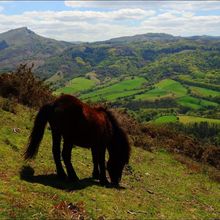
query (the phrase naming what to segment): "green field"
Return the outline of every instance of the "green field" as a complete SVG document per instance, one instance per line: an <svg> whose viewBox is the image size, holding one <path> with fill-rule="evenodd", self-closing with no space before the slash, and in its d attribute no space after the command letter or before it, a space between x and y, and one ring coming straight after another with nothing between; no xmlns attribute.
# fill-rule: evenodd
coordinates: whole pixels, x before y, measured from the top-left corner
<svg viewBox="0 0 220 220"><path fill-rule="evenodd" d="M132 95L137 93L143 90L141 87L146 81L146 79L141 77L133 77L135 78L126 79L112 85L99 89L93 91L86 94L81 95L80 98L87 100L97 101L103 99L111 101L121 97L124 97Z"/></svg>
<svg viewBox="0 0 220 220"><path fill-rule="evenodd" d="M192 92L192 94L195 94L202 97L213 97L220 96L220 92L213 90L199 87L195 87L191 86L193 87L189 87Z"/></svg>
<svg viewBox="0 0 220 220"><path fill-rule="evenodd" d="M73 219L73 213L66 207L71 202L75 207L75 219L81 219L78 214L86 216L85 219L197 219L215 219L219 218L220 202L219 204L220 192L219 183L211 180L205 172L196 171L180 162L177 161L173 155L161 150L149 152L142 149L133 147L131 159L129 168L124 172L121 184L124 188L120 189L102 187L97 183L87 178L91 176L92 166L90 150L81 148L73 148L72 160L77 173L81 179L79 183L75 184L62 180L58 180L55 175L55 166L53 160L51 149L51 137L50 130L46 128L46 133L35 161L24 162L22 156L26 144L33 124L33 111L31 114L29 109L19 107L19 111L15 114L4 111L0 108L0 122L2 126L0 128L0 163L0 219ZM18 128L20 129L16 134L12 128ZM22 166L30 166L29 171ZM33 174L31 168L35 169Z"/></svg>
<svg viewBox="0 0 220 220"><path fill-rule="evenodd" d="M179 122L186 124L189 123L193 123L206 122L216 124L220 124L220 120L218 119L213 119L201 117L191 116L178 116L179 120Z"/></svg>
<svg viewBox="0 0 220 220"><path fill-rule="evenodd" d="M185 107L186 107L194 109L198 109L202 107L215 107L219 105L217 103L205 100L196 98L195 97L187 96L182 96L184 97L180 97L177 101L177 103Z"/></svg>
<svg viewBox="0 0 220 220"><path fill-rule="evenodd" d="M156 118L153 122L158 124L163 123L173 123L178 121L176 116L172 115L165 115L167 116L162 116L158 118Z"/></svg>
<svg viewBox="0 0 220 220"><path fill-rule="evenodd" d="M211 124L220 124L220 120L218 119L213 119L201 117L193 116L188 116L180 115L176 116L172 115L165 115L167 116L163 116L159 117L152 121L154 123L159 123L157 124L164 123L170 123L179 122L185 124L194 123L207 122Z"/></svg>
<svg viewBox="0 0 220 220"><path fill-rule="evenodd" d="M136 101L142 101L146 100L149 101L153 101L158 100L162 98L173 98L181 106L196 110L201 108L214 107L218 106L217 103L193 97L187 94L187 89L179 82L172 79L166 79L162 80L154 85L154 88L148 91L144 87L144 83L148 82L142 77L132 77L125 79L110 79L102 83L97 85L97 79L93 77L95 79L87 79L82 77L78 77L70 81L66 86L61 88L57 90L55 94L59 94L63 93L77 95L83 100L87 101L89 100L94 102L99 101L115 101L120 98L121 99L128 97ZM204 97L213 96L211 97L218 96L220 92L218 92L213 90L196 87L190 87L192 94L200 95ZM94 72L89 75L94 75Z"/></svg>
<svg viewBox="0 0 220 220"><path fill-rule="evenodd" d="M71 80L67 83L65 87L59 88L60 89L56 90L56 94L62 94L60 93L69 94L73 94L73 95L80 92L90 89L94 87L96 83L96 81L94 80L87 79L83 77L79 77Z"/></svg>
<svg viewBox="0 0 220 220"><path fill-rule="evenodd" d="M142 94L138 95L135 96L135 100L148 100L153 101L156 99L168 97L172 97L175 98L183 96L187 94L187 91L185 87L184 87L178 82L174 80L170 79L165 79L159 82L160 83L155 84L155 88Z"/></svg>

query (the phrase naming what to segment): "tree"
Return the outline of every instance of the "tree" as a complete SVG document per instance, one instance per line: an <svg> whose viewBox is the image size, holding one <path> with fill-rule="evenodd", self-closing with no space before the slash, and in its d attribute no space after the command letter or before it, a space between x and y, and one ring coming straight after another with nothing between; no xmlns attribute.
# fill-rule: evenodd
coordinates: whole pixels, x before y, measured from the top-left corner
<svg viewBox="0 0 220 220"><path fill-rule="evenodd" d="M48 85L45 85L43 81L35 77L32 71L33 69L33 65L30 67L27 66L27 64L21 64L14 72L6 73L0 75L0 95L6 98L12 98L16 100L20 103L26 105L30 107L39 107L53 100L53 96L51 91Z"/></svg>

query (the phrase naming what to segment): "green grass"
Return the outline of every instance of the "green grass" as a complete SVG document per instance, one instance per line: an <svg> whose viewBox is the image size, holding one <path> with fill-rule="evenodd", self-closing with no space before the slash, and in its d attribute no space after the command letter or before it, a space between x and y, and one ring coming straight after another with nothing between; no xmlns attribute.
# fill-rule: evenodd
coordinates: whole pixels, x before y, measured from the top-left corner
<svg viewBox="0 0 220 220"><path fill-rule="evenodd" d="M179 116L171 115L167 115L165 116L161 116L152 121L154 123L159 123L157 124L164 123L179 122L184 124L195 123L203 122L207 122L211 124L220 124L220 120L218 119L204 118L206 117L191 116L177 115Z"/></svg>
<svg viewBox="0 0 220 220"><path fill-rule="evenodd" d="M189 87L193 94L195 94L202 97L213 97L220 96L220 92L209 89L199 87L195 87L191 86L193 87Z"/></svg>
<svg viewBox="0 0 220 220"><path fill-rule="evenodd" d="M142 94L138 95L135 96L135 99L138 100L148 100L153 101L156 99L168 97L172 97L175 98L180 97L186 95L187 91L185 87L184 87L178 82L174 80L170 79L165 79L159 82L160 83L155 84L155 88Z"/></svg>
<svg viewBox="0 0 220 220"><path fill-rule="evenodd" d="M216 124L220 124L220 120L216 119L204 118L204 117L188 116L178 116L179 120L179 122L186 124L189 123L193 123L206 122Z"/></svg>
<svg viewBox="0 0 220 220"><path fill-rule="evenodd" d="M150 152L137 148L133 148L130 164L132 172L125 172L123 176L121 184L125 189L118 190L118 189L102 187L96 183L85 180L91 175L92 168L91 155L89 150L81 148L73 148L72 159L76 171L82 181L78 184L74 184L58 180L53 176L55 169L51 149L51 138L50 131L47 129L36 160L26 163L24 162L22 156L33 122L33 114L27 109L20 107L16 115L0 109L0 122L2 126L0 128L0 179L0 219L70 219L70 216L63 210L56 207L64 200L65 204L72 203L82 202L84 205L89 218L97 219L102 216L108 219L212 219L219 217L220 203L219 204L220 192L219 184L210 179L205 173L194 172L183 164L175 160L173 155L162 150L160 151ZM23 165L30 165L34 170L34 176L26 175L26 179L21 179L19 173ZM17 133L12 132L15 127L21 130Z"/></svg>
<svg viewBox="0 0 220 220"><path fill-rule="evenodd" d="M142 91L141 87L146 81L147 80L141 77L134 77L134 78L123 80L112 85L99 89L96 90L80 96L81 99L96 101L104 99L107 100L111 101L116 99L128 96L135 94L140 91Z"/></svg>
<svg viewBox="0 0 220 220"><path fill-rule="evenodd" d="M169 115L165 116L162 116L158 118L157 118L152 122L160 124L161 123L170 123L177 122L177 117L173 115Z"/></svg>
<svg viewBox="0 0 220 220"><path fill-rule="evenodd" d="M83 91L90 89L94 87L96 83L96 81L94 80L87 79L83 77L79 77L71 80L67 83L65 87L59 88L56 92L56 94L62 94L60 93L71 94L75 94L80 92Z"/></svg>
<svg viewBox="0 0 220 220"><path fill-rule="evenodd" d="M177 103L185 107L188 107L194 109L198 109L202 107L215 107L219 105L217 103L205 100L196 98L194 97L189 96L185 96L180 98L177 101Z"/></svg>

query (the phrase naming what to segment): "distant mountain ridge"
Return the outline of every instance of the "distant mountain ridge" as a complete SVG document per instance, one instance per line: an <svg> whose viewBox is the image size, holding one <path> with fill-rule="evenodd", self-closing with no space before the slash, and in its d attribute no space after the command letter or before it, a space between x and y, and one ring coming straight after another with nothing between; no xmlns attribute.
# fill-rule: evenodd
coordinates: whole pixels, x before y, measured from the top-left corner
<svg viewBox="0 0 220 220"><path fill-rule="evenodd" d="M114 38L111 39L106 41L107 42L114 43L126 43L133 42L148 41L146 40L153 41L167 41L180 39L181 37L174 36L169 34L161 33L148 33L146 34L142 34L131 36L126 36L122 37Z"/></svg>
<svg viewBox="0 0 220 220"><path fill-rule="evenodd" d="M174 77L179 74L196 74L202 72L216 71L217 76L220 72L220 37L204 36L180 37L162 33L151 33L115 38L106 41L90 43L81 42L73 43L55 40L43 37L36 34L32 31L25 27L23 27L0 34L0 72L6 72L14 69L21 63L35 63L35 71L40 77L48 79L55 83L59 83L67 81L78 76L85 76L91 73L101 80L109 77L112 78L125 75L140 75L155 81L168 77Z"/></svg>

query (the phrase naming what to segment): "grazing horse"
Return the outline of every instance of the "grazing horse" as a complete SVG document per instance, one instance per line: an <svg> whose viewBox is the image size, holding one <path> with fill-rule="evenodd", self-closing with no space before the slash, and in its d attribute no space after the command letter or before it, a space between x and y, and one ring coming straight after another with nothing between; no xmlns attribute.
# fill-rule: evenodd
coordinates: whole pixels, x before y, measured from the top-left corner
<svg viewBox="0 0 220 220"><path fill-rule="evenodd" d="M62 157L67 171L68 177L71 181L75 181L79 180L71 163L71 152L73 145L76 145L85 148L91 148L93 160L93 166L94 164L92 175L94 179L99 179L101 184L104 185L109 184L106 176L105 157L106 147L109 153L109 159L107 163L107 168L110 178L112 184L118 185L121 179L123 168L129 161L130 151L130 147L126 133L123 130L119 125L116 119L110 111L102 107L91 107L73 96L69 95L63 95L53 102L42 107L37 114L27 148L24 154L24 158L27 160L33 158L37 154L40 143L43 137L45 127L48 121L51 128L53 141L52 148L53 155L56 166L57 175L62 178L66 177L60 158L61 152L60 148L61 138L63 138L63 144Z"/></svg>

